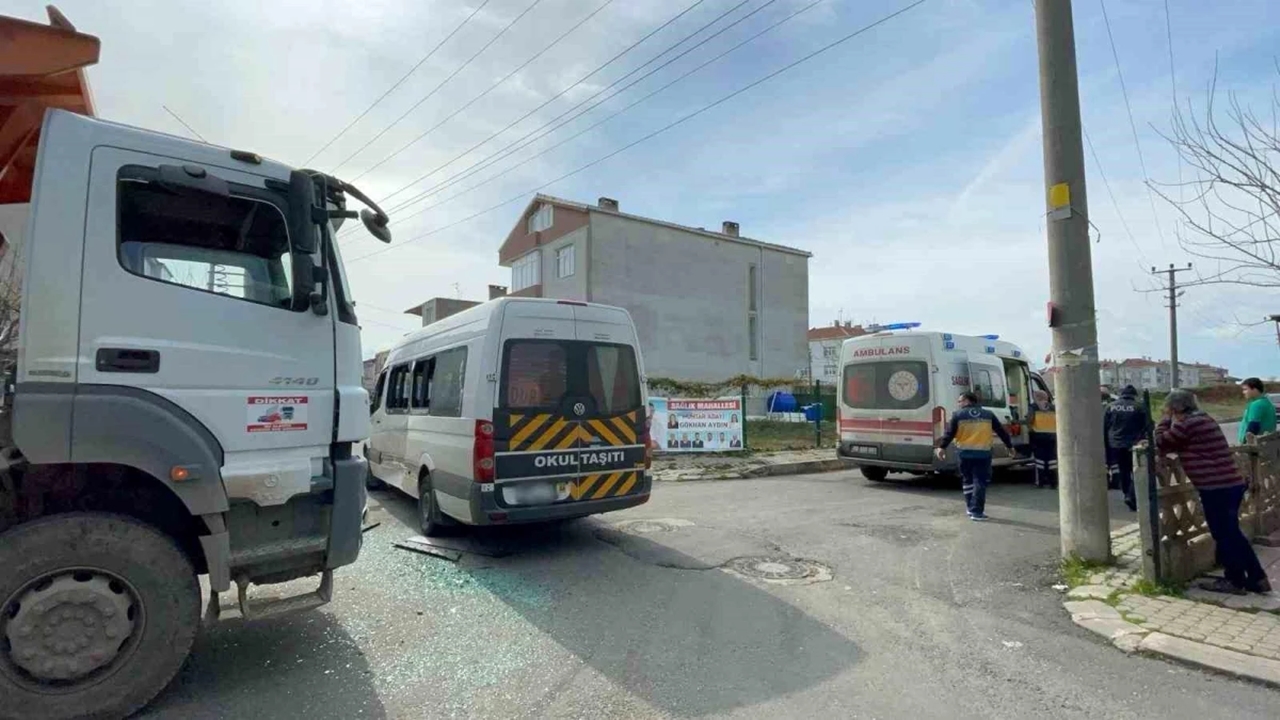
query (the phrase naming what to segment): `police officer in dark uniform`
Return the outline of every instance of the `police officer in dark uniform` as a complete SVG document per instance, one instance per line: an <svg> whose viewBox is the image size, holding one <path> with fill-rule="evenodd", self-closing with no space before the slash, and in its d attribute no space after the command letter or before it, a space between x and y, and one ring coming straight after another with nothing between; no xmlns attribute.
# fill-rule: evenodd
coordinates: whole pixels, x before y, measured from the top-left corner
<svg viewBox="0 0 1280 720"><path fill-rule="evenodd" d="M1137 390L1133 385L1127 385L1122 390L1119 398L1108 406L1104 418L1104 431L1106 443L1109 483L1112 487L1119 486L1124 495L1126 505L1132 512L1137 509L1133 477L1133 447L1144 438L1147 428L1151 421L1148 408L1137 399Z"/></svg>

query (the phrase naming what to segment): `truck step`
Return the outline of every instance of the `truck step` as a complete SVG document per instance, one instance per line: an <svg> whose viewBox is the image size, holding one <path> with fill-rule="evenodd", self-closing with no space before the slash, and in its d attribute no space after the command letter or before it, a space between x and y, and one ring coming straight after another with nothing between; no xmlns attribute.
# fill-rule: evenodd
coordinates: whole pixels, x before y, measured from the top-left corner
<svg viewBox="0 0 1280 720"><path fill-rule="evenodd" d="M205 625L212 625L220 619L225 610L237 611L241 619L248 620L256 620L316 608L329 603L332 597L333 579L333 570L322 571L319 587L314 591L286 597L262 598L250 598L248 592L251 583L242 579L237 579L237 603L233 605L222 605L218 592L211 592L205 615Z"/></svg>

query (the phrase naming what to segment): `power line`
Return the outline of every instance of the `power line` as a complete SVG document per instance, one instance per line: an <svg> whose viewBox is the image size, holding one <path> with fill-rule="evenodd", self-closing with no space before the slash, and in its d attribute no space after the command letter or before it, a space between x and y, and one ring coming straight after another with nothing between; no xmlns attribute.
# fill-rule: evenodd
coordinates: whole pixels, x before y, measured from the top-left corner
<svg viewBox="0 0 1280 720"><path fill-rule="evenodd" d="M301 166L306 166L338 140L388 96L399 87L438 51L446 43L465 26L491 1L483 0L467 17L394 83L365 109L303 162Z"/></svg>
<svg viewBox="0 0 1280 720"><path fill-rule="evenodd" d="M397 219L402 221L439 206L493 181L553 150L564 145L626 112L684 79L812 8L825 0L814 0L807 5L795 11L708 60L688 70L662 86L574 134L525 158L494 175L446 199ZM699 43L621 88L611 96L565 120L508 152L479 162L394 207L392 211L402 209L439 192L498 163L569 123L692 51L706 42L744 21L777 0L770 0Z"/></svg>
<svg viewBox="0 0 1280 720"><path fill-rule="evenodd" d="M713 25L752 0L741 0L739 2L713 19L669 46L648 60L594 93L577 104L549 121L523 135L481 161L479 163L485 162L497 155L506 151L526 139L551 125L585 105L633 75L651 64L669 52ZM443 168L443 165L401 187L384 197L381 202L385 201L404 191ZM723 30L704 39L672 60L678 59L690 50L700 47L724 31ZM407 201L399 204L392 211L406 206ZM625 87L604 100L610 99L626 89ZM642 80L652 74L652 71L636 81ZM659 70L672 61L669 61L653 71ZM569 120L575 119L582 114L580 113ZM587 110L592 109L600 104L598 103ZM457 173L449 179L457 178ZM734 26L729 24L725 29ZM472 169L477 165L473 164ZM627 87L635 84L631 83Z"/></svg>
<svg viewBox="0 0 1280 720"><path fill-rule="evenodd" d="M179 123L198 139L203 142L207 142L204 137L188 124L172 110L166 105L162 104L162 108Z"/></svg>
<svg viewBox="0 0 1280 720"><path fill-rule="evenodd" d="M352 181L358 180L415 145L437 129L481 99L539 58L593 18L603 10L612 4L616 0L606 0L586 16L562 33L554 40L493 84L459 108L400 148L357 175Z"/></svg>
<svg viewBox="0 0 1280 720"><path fill-rule="evenodd" d="M1169 62L1171 90L1171 96L1174 112L1178 112L1177 88L1172 33L1171 20L1168 0L1164 0L1164 8L1166 24L1166 34ZM1176 153L1179 187L1179 201L1185 200L1185 189L1183 184L1182 158L1181 153Z"/></svg>
<svg viewBox="0 0 1280 720"><path fill-rule="evenodd" d="M1121 210L1116 197L1111 187L1087 130L1082 124L1083 135L1100 177L1123 227L1129 239L1145 265L1147 261Z"/></svg>
<svg viewBox="0 0 1280 720"><path fill-rule="evenodd" d="M392 207L388 212L393 213L438 192L448 186L473 175L514 154L579 117L674 62L777 1L769 0L751 12L702 40L603 99L562 122L556 123L668 53L750 2L750 0L741 1L624 75L564 112L465 169L454 174L445 180ZM380 200L384 202L429 176L441 168L436 169L403 186ZM344 234L340 233L340 237L355 234L356 230L352 228ZM420 214L420 210L406 217L411 217ZM633 107L634 103L620 113Z"/></svg>
<svg viewBox="0 0 1280 720"><path fill-rule="evenodd" d="M1166 245L1166 241L1156 208L1154 194L1149 185L1150 176L1147 171L1134 116L1121 69L1119 57L1106 8L1105 0L1099 0L1112 53L1135 145L1143 178L1143 183L1146 188L1153 217L1162 246Z"/></svg>
<svg viewBox="0 0 1280 720"><path fill-rule="evenodd" d="M520 20L537 6L543 0L535 0L532 4L528 6L507 24L492 38L424 96L415 103L395 120L380 131L355 151L346 157L331 170L331 174L336 172L347 163L401 122L410 114L430 98L489 48Z"/></svg>
<svg viewBox="0 0 1280 720"><path fill-rule="evenodd" d="M427 178L516 126L534 114L548 106L643 43L656 34L663 30L707 0L697 0L682 11L629 46L549 99L478 143L458 154L446 162L381 199L379 202L383 202L422 180ZM664 50L658 57L668 51Z"/></svg>
<svg viewBox="0 0 1280 720"><path fill-rule="evenodd" d="M530 194L573 176L690 120L786 72L924 4L928 0L915 1L803 56L674 121L615 150L537 187L530 191L526 191L455 222L426 232L410 239L361 256L350 261L349 265L407 245L464 223L526 197Z"/></svg>

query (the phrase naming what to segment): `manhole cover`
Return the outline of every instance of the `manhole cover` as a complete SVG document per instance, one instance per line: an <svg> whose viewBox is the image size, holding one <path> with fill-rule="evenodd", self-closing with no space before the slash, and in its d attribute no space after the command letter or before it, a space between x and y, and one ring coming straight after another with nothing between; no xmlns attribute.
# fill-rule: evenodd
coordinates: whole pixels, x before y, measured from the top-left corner
<svg viewBox="0 0 1280 720"><path fill-rule="evenodd" d="M806 559L769 556L771 557L749 557L737 558L726 563L725 570L749 578L777 584L806 584L831 580L833 575L831 569L820 563Z"/></svg>
<svg viewBox="0 0 1280 720"><path fill-rule="evenodd" d="M644 519L621 522L616 525L617 529L631 534L646 534L668 532L693 525L691 521L676 519Z"/></svg>

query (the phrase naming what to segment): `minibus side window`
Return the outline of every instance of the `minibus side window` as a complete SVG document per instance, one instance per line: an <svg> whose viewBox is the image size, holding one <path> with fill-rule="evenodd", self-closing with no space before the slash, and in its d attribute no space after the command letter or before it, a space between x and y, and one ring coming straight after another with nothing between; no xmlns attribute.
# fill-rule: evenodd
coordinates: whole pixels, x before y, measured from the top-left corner
<svg viewBox="0 0 1280 720"><path fill-rule="evenodd" d="M461 417L467 355L467 347L459 347L441 353L432 358L433 370L430 380L430 395L427 401L430 408L430 415L438 417Z"/></svg>
<svg viewBox="0 0 1280 720"><path fill-rule="evenodd" d="M385 370L378 375L376 382L371 403L370 410L371 414L377 411L382 406L382 398L386 383L387 375Z"/></svg>

